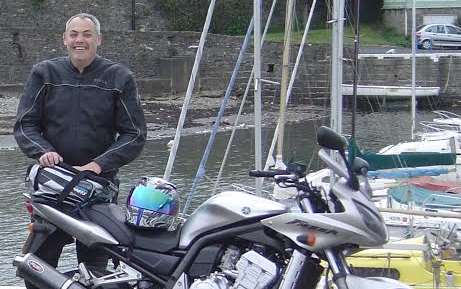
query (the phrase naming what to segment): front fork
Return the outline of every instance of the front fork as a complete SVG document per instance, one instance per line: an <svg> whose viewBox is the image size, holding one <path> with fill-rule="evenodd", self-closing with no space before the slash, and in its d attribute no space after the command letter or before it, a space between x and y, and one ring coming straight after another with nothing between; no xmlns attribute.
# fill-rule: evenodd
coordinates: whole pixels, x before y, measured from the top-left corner
<svg viewBox="0 0 461 289"><path fill-rule="evenodd" d="M351 274L349 266L347 264L344 254L340 253L333 249L324 249L324 253L326 257L331 271L333 275L333 280L339 289L348 289L346 281L346 277Z"/></svg>
<svg viewBox="0 0 461 289"><path fill-rule="evenodd" d="M322 251L325 255L329 265L330 269L333 274L333 279L335 283L339 289L348 289L346 281L346 276L351 274L349 267L345 259L344 254L337 251L333 249L326 249ZM304 197L301 201L301 205L303 212L309 213L313 213L315 212L309 199Z"/></svg>
<svg viewBox="0 0 461 289"><path fill-rule="evenodd" d="M323 269L320 265L318 260L314 259L310 256L308 256L300 251L294 250L291 257L289 262L284 271L283 278L279 287L279 289L311 289L315 288L320 278Z"/></svg>

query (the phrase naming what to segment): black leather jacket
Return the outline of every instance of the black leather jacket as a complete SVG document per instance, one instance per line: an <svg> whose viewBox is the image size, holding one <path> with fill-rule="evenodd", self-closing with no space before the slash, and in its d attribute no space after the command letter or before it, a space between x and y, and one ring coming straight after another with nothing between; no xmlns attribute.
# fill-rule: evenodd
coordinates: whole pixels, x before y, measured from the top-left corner
<svg viewBox="0 0 461 289"><path fill-rule="evenodd" d="M118 168L134 159L140 154L146 139L146 125L133 75L128 69L121 65L98 56L81 74L72 64L67 56L44 61L39 63L34 66L25 87L24 94L20 101L14 131L15 138L19 146L27 156L37 159L45 152L56 151L61 155L66 163L73 165L85 165L93 160L101 166L103 174L114 176Z"/></svg>

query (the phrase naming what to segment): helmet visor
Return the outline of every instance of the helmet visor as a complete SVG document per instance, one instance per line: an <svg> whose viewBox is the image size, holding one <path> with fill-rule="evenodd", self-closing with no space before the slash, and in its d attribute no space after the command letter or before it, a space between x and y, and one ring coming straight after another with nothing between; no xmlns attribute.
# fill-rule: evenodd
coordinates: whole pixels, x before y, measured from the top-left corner
<svg viewBox="0 0 461 289"><path fill-rule="evenodd" d="M173 197L166 193L161 190L147 186L138 186L133 193L129 201L129 205L169 215L175 215L178 209L177 207L177 203Z"/></svg>

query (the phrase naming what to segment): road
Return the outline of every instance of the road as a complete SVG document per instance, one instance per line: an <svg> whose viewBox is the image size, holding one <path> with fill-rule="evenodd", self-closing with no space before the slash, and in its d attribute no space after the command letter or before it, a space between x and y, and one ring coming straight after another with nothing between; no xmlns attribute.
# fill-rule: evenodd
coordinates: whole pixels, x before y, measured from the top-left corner
<svg viewBox="0 0 461 289"><path fill-rule="evenodd" d="M361 47L360 49L360 53L363 54L383 54L387 52L388 53L401 54L408 54L412 53L412 52L410 48L396 47L387 46L389 47ZM441 53L461 53L461 50L453 49L434 49L428 50L418 49L417 48L416 53L420 54ZM388 51L392 50L392 52Z"/></svg>

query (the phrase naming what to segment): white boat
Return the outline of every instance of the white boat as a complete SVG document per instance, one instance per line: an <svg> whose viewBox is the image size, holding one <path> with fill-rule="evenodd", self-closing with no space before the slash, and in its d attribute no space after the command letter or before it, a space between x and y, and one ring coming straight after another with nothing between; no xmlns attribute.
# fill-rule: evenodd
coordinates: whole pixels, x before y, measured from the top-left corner
<svg viewBox="0 0 461 289"><path fill-rule="evenodd" d="M379 150L378 154L383 155L398 155L402 153L415 152L432 152L445 153L454 152L459 153L456 150L456 144L455 146L456 139L452 139L445 137L446 138L439 139L433 140L435 139L417 141L411 142L402 142L397 144L389 145Z"/></svg>
<svg viewBox="0 0 461 289"><path fill-rule="evenodd" d="M432 112L438 116L431 121L421 121L420 123L425 133L438 133L436 132L443 133L448 132L457 133L461 132L461 117L457 114L447 111L437 110Z"/></svg>
<svg viewBox="0 0 461 289"><path fill-rule="evenodd" d="M386 100L403 100L411 97L412 93L412 86L389 86L367 85L357 85L357 96L376 96L382 98L386 98ZM440 87L422 87L418 86L415 90L416 97L434 96L438 96L440 91ZM343 95L349 96L353 95L353 84L343 84Z"/></svg>
<svg viewBox="0 0 461 289"><path fill-rule="evenodd" d="M413 204L409 205L404 203L399 202L388 195L388 188L397 187L401 185L401 181L394 179L386 179L376 178L369 180L370 187L373 191L372 198L376 205L382 212L383 219L388 228L401 228L403 227L417 229L440 229L441 226L449 225L451 226L456 225L461 231L461 221L459 213L461 208L456 207L450 208L438 208L428 205L428 207ZM306 180L315 187L321 187L328 188L330 171L327 169L322 169L307 175ZM414 213L419 211L419 215ZM459 215L454 215L455 211ZM402 211L409 212L406 214ZM459 199L460 197L453 196ZM448 217L452 215L454 217Z"/></svg>
<svg viewBox="0 0 461 289"><path fill-rule="evenodd" d="M444 226L448 225L451 226L456 225L459 231L461 228L461 221L459 211L459 209L453 208L433 208L415 205L415 204L408 205L408 204L401 203L390 197L375 197L374 201L377 207L380 208L384 221L389 228L400 227L410 228L414 230L429 229L439 229ZM406 214L403 212L409 212Z"/></svg>

